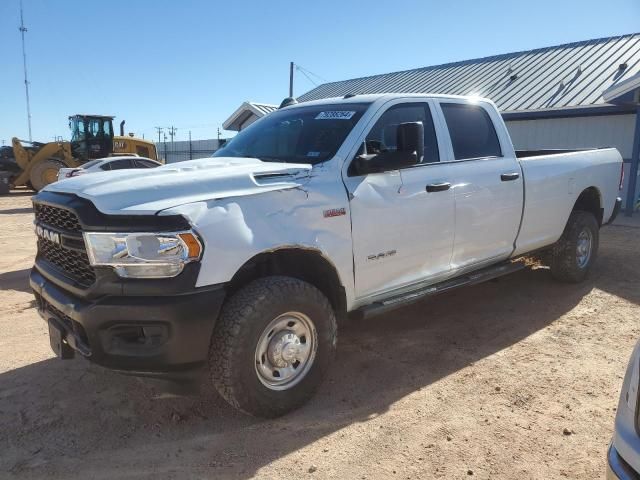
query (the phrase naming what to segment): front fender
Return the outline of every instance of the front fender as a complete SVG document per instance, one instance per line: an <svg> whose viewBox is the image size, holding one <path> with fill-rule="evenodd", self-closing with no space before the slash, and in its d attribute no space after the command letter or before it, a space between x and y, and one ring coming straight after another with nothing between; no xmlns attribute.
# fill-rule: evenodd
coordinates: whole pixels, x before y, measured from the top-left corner
<svg viewBox="0 0 640 480"><path fill-rule="evenodd" d="M204 244L202 264L197 282L197 287L229 282L243 265L258 254L287 248L314 249L335 266L341 283L345 289L348 305L353 298L353 268L350 220L346 198L339 204L333 195L321 194L298 188L255 195L189 204L163 211L163 214L181 214L187 218L201 237ZM335 215L335 209L339 210L340 215ZM326 214L327 210L332 210L331 214Z"/></svg>

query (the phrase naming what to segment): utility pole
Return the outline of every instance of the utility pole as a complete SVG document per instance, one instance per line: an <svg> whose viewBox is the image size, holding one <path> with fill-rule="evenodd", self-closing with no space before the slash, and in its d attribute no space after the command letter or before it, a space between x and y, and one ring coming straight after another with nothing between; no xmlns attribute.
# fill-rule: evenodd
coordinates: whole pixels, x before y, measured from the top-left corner
<svg viewBox="0 0 640 480"><path fill-rule="evenodd" d="M176 134L177 129L173 126L169 127L166 128L168 128L168 132L171 139L171 148L172 154L175 158L176 153L175 150L174 141L174 137Z"/></svg>
<svg viewBox="0 0 640 480"><path fill-rule="evenodd" d="M158 136L158 145L161 141L161 133L163 133L163 127L153 127L157 130Z"/></svg>
<svg viewBox="0 0 640 480"><path fill-rule="evenodd" d="M289 82L289 97L293 99L293 91L294 71L294 62L290 62Z"/></svg>
<svg viewBox="0 0 640 480"><path fill-rule="evenodd" d="M163 137L164 143L163 142L164 150L164 155L165 163L171 163L168 161L167 150L167 146L166 142L167 138L166 134L163 133Z"/></svg>
<svg viewBox="0 0 640 480"><path fill-rule="evenodd" d="M193 159L192 150L192 145L191 130L189 130L189 159L191 160Z"/></svg>
<svg viewBox="0 0 640 480"><path fill-rule="evenodd" d="M173 126L169 127L168 127L170 138L171 136L171 141L172 147L173 149L174 137L176 134L177 128L176 128Z"/></svg>
<svg viewBox="0 0 640 480"><path fill-rule="evenodd" d="M20 2L20 13L21 25L18 30L21 32L22 42L23 63L24 73L24 78L26 98L27 117L28 123L28 128L29 140L31 143L32 139L31 114L30 110L29 87L27 72L26 50L25 47L25 32L27 32L27 29L24 25L22 0Z"/></svg>

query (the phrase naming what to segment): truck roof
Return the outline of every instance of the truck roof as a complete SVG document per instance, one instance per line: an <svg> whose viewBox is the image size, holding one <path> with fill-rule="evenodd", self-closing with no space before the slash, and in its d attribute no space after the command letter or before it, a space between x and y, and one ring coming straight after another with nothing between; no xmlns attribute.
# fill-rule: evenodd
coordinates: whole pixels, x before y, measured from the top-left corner
<svg viewBox="0 0 640 480"><path fill-rule="evenodd" d="M333 97L299 103L285 108L294 108L298 106L303 106L320 105L342 103L373 103L379 100L390 100L398 98L417 97L443 99L462 99L492 103L489 99L477 96L468 96L419 93L405 92L407 93L362 94L356 94L352 96L344 97Z"/></svg>

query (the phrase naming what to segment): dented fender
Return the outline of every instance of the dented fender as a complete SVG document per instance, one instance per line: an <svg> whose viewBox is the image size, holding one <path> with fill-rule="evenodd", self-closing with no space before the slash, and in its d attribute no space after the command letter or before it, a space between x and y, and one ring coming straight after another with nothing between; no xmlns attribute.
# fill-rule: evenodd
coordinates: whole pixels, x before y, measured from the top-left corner
<svg viewBox="0 0 640 480"><path fill-rule="evenodd" d="M354 290L351 228L348 197L343 185L330 175L313 175L304 186L271 191L260 194L190 203L161 211L161 215L181 214L188 219L203 241L204 249L197 287L228 282L245 263L257 255L277 250L292 248L315 250L333 265L345 290L348 307L353 303Z"/></svg>

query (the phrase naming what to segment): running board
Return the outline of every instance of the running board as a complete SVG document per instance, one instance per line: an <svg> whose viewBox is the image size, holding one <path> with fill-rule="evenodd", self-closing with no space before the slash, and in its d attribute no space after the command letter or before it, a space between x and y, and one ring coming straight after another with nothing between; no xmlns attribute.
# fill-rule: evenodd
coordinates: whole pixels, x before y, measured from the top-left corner
<svg viewBox="0 0 640 480"><path fill-rule="evenodd" d="M382 300L373 303L362 307L354 312L361 318L368 318L385 313L393 309L409 305L425 298L433 296L461 287L477 284L515 272L524 268L525 264L521 261L507 262L491 266L462 275L458 277L405 293Z"/></svg>

